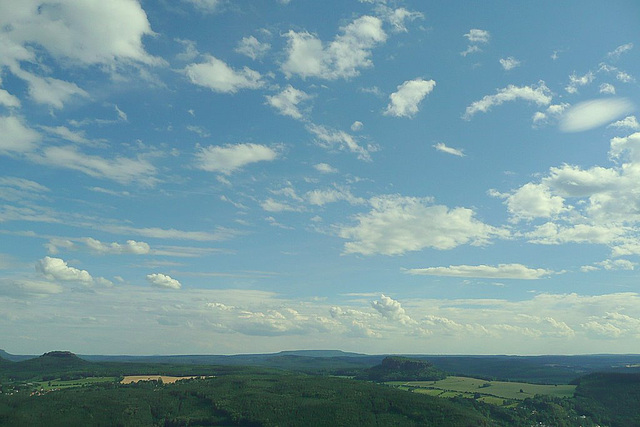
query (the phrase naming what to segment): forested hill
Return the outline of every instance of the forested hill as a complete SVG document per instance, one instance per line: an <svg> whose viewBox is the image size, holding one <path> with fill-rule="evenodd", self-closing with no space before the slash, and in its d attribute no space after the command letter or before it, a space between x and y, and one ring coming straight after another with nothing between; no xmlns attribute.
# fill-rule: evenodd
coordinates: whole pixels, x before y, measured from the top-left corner
<svg viewBox="0 0 640 427"><path fill-rule="evenodd" d="M446 373L438 369L431 363L426 361L404 357L390 356L382 360L381 364L365 370L357 378L381 382L388 381L434 381L446 378Z"/></svg>
<svg viewBox="0 0 640 427"><path fill-rule="evenodd" d="M640 426L640 374L609 373L593 373L580 378L575 381L578 386L575 393L576 406L580 412L602 425L619 426Z"/></svg>

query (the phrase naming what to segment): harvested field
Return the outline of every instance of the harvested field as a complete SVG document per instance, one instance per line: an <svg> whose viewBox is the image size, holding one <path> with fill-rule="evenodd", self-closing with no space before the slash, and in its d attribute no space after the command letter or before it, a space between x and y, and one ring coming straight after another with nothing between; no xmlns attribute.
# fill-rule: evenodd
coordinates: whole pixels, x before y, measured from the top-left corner
<svg viewBox="0 0 640 427"><path fill-rule="evenodd" d="M134 383L140 381L157 381L161 379L163 383L174 383L177 381L187 379L204 378L200 376L185 376L181 377L160 375L141 375L139 376L125 376L121 382L121 384L127 384Z"/></svg>

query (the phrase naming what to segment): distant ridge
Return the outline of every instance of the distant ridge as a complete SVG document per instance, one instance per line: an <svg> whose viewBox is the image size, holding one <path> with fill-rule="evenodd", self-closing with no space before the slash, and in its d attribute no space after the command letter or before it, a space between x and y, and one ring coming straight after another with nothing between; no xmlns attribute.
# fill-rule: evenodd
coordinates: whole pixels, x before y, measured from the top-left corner
<svg viewBox="0 0 640 427"><path fill-rule="evenodd" d="M33 355L17 355L11 354L2 349L0 349L0 358L6 360L6 361L17 362L34 358L38 356Z"/></svg>
<svg viewBox="0 0 640 427"><path fill-rule="evenodd" d="M346 352L339 350L293 350L289 351L283 351L273 354L279 356L283 355L290 356L318 357L361 357L367 355L360 353Z"/></svg>

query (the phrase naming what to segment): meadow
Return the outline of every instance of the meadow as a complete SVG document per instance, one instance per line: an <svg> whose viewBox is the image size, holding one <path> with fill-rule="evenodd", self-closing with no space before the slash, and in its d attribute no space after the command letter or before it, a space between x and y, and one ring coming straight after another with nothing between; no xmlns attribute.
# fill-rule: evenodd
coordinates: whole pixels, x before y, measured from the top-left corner
<svg viewBox="0 0 640 427"><path fill-rule="evenodd" d="M406 382L400 381L386 382L390 385L417 393L447 398L459 397L472 398L491 404L503 405L509 401L521 401L539 395L561 398L568 398L573 397L576 387L575 385L545 385L520 382L490 381L475 378L455 376L450 376L445 379L436 381L410 381Z"/></svg>

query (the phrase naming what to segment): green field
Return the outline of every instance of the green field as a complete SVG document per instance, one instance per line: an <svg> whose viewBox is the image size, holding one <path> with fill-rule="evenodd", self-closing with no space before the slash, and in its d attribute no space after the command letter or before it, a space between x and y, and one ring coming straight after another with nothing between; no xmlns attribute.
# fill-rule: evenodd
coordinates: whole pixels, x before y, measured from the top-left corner
<svg viewBox="0 0 640 427"><path fill-rule="evenodd" d="M576 385L545 385L516 382L490 381L466 377L449 376L445 379L437 381L417 381L403 382L395 381L387 384L419 393L448 398L462 395L462 397L475 398L491 404L504 405L504 399L513 400L520 400L537 395L544 395L554 397L573 397Z"/></svg>
<svg viewBox="0 0 640 427"><path fill-rule="evenodd" d="M98 383L111 382L115 382L119 379L116 377L89 377L87 378L78 379L72 380L60 380L60 379L48 381L33 382L33 389L38 390L42 389L46 391L50 390L71 388L76 387L80 387L92 385Z"/></svg>

